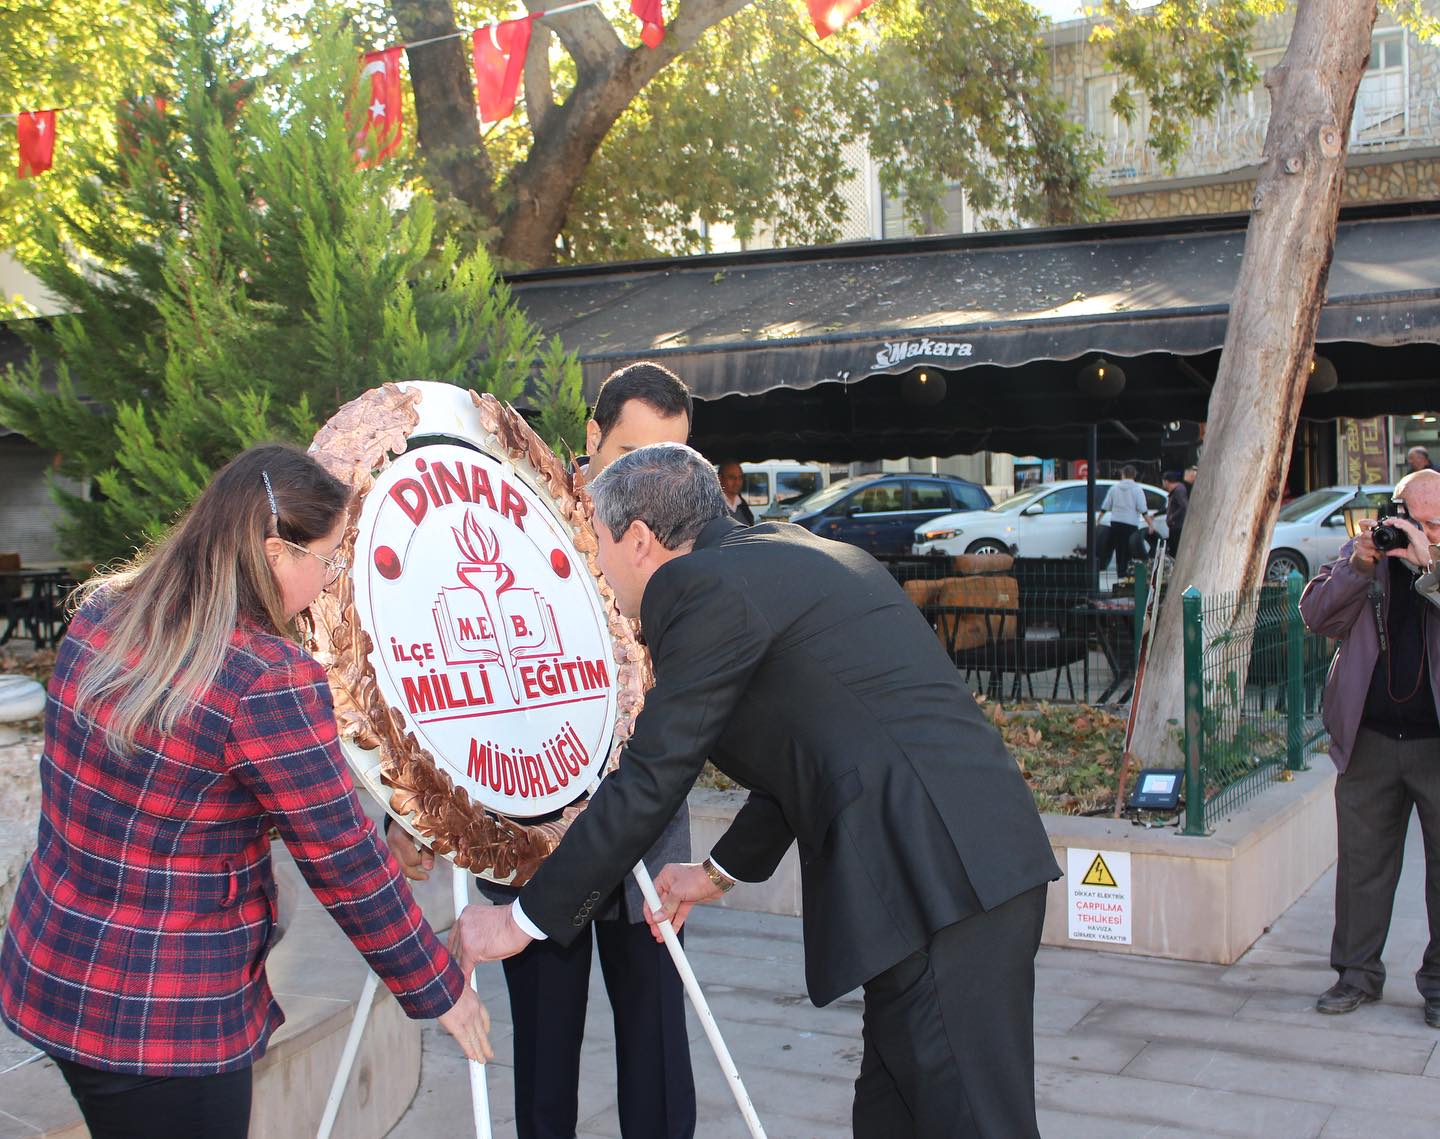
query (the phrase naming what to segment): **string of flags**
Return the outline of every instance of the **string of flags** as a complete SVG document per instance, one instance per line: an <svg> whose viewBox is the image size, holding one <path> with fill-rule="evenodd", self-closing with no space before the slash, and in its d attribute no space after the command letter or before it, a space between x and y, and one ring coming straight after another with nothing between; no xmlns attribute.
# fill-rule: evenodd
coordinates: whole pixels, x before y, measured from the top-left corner
<svg viewBox="0 0 1440 1139"><path fill-rule="evenodd" d="M478 114L482 124L500 122L513 114L534 20L597 4L598 0L581 0L560 7L450 35L388 47L363 54L359 82L370 81L364 121L354 135L356 166L369 167L381 162L395 151L404 137L400 62L403 51L441 40L470 35ZM18 149L18 178L34 178L52 168L59 109L14 112ZM871 5L874 0L805 0L817 37L824 39ZM641 41L651 50L659 47L665 36L663 0L630 0L630 11L641 23ZM159 97L146 101L163 114L165 102Z"/></svg>

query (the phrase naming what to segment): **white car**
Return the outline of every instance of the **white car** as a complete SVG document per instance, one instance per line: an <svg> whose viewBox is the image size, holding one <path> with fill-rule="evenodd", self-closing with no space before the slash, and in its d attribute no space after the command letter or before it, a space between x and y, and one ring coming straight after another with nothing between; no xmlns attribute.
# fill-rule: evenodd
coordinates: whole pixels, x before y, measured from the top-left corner
<svg viewBox="0 0 1440 1139"><path fill-rule="evenodd" d="M1086 546L1086 507L1087 483L1083 479L1037 484L985 510L948 513L916 527L912 552L918 555L980 553L1008 553L1027 558L1065 558L1083 554ZM1163 537L1167 532L1164 518L1167 493L1157 487L1139 483L1155 520L1156 530ZM1096 510L1115 479L1096 480Z"/></svg>
<svg viewBox="0 0 1440 1139"><path fill-rule="evenodd" d="M1306 581L1325 563L1336 559L1348 535L1344 513L1345 507L1376 508L1392 501L1393 486L1372 484L1324 487L1307 493L1286 504L1279 512L1273 534L1266 569L1266 580L1284 581L1293 569Z"/></svg>

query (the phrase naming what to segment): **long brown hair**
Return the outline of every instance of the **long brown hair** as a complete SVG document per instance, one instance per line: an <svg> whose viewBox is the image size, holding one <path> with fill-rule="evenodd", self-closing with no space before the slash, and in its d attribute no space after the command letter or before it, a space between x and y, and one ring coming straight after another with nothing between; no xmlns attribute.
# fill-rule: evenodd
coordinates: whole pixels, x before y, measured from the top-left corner
<svg viewBox="0 0 1440 1139"><path fill-rule="evenodd" d="M112 750L128 751L142 725L166 733L210 688L224 663L232 633L242 619L281 636L295 636L263 544L270 535L301 545L329 535L347 507L351 490L307 455L291 445L270 444L251 447L220 470L194 504L166 536L119 569L97 575L82 587L81 601L101 589L114 594L113 608L104 621L109 638L82 669L76 700L81 709L104 702L112 706L105 733Z"/></svg>

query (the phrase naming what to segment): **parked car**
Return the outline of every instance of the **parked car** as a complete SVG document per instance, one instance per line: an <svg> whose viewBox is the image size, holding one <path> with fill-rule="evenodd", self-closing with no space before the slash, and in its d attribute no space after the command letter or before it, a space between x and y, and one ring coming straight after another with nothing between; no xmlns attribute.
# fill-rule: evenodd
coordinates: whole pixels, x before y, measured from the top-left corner
<svg viewBox="0 0 1440 1139"><path fill-rule="evenodd" d="M899 555L909 553L914 527L936 517L959 509L970 510L985 509L993 501L982 486L957 477L913 474L876 474L842 479L807 497L789 520L821 536L855 544L877 555Z"/></svg>
<svg viewBox="0 0 1440 1139"><path fill-rule="evenodd" d="M743 482L742 496L751 508L756 518L787 518L803 500L825 486L829 481L827 468L821 465L779 460L771 460L766 462L742 464Z"/></svg>
<svg viewBox="0 0 1440 1139"><path fill-rule="evenodd" d="M1272 537L1266 570L1267 580L1283 581L1293 569L1307 580L1325 563L1336 559L1348 535L1344 514L1345 507L1377 508L1391 501L1393 486L1379 484L1324 487L1307 493L1281 507Z"/></svg>
<svg viewBox="0 0 1440 1139"><path fill-rule="evenodd" d="M1062 558L1083 554L1086 546L1086 506L1087 484L1083 479L1037 484L985 510L963 511L936 517L915 529L911 550L916 554L1010 553L1024 558ZM1162 537L1167 534L1164 516L1167 495L1162 489L1141 483L1147 503L1154 516L1156 529ZM1115 480L1096 480L1096 509ZM1097 529L1097 548L1104 536L1104 526Z"/></svg>

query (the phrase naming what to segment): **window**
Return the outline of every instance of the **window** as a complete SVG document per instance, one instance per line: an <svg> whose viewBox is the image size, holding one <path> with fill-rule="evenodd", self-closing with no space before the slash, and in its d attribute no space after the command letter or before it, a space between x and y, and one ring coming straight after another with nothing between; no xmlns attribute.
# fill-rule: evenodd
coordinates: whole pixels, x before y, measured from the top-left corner
<svg viewBox="0 0 1440 1139"><path fill-rule="evenodd" d="M966 485L954 484L951 489L954 493L956 504L959 508L970 510L984 510L989 508L991 504L986 493L977 487Z"/></svg>
<svg viewBox="0 0 1440 1139"><path fill-rule="evenodd" d="M749 506L766 506L770 503L769 488L769 473L762 471L745 473L742 497Z"/></svg>
<svg viewBox="0 0 1440 1139"><path fill-rule="evenodd" d="M1378 141L1405 135L1407 128L1407 85L1405 39L1403 31L1397 29L1374 34L1369 60L1359 88L1352 125L1352 140L1358 143Z"/></svg>
<svg viewBox="0 0 1440 1139"><path fill-rule="evenodd" d="M1145 497L1147 509L1152 515L1163 516L1165 512L1167 503L1167 496L1157 491L1147 490L1143 492Z"/></svg>
<svg viewBox="0 0 1440 1139"><path fill-rule="evenodd" d="M1047 514L1056 513L1083 513L1086 507L1087 487L1083 485L1062 488L1042 499L1042 511Z"/></svg>
<svg viewBox="0 0 1440 1139"><path fill-rule="evenodd" d="M814 471L783 471L775 473L777 503L786 504L794 502L816 491L820 486L820 474Z"/></svg>
<svg viewBox="0 0 1440 1139"><path fill-rule="evenodd" d="M952 504L949 492L944 484L935 482L911 482L910 487L910 510L925 510L930 509L949 510Z"/></svg>
<svg viewBox="0 0 1440 1139"><path fill-rule="evenodd" d="M943 198L940 215L930 218L928 224L916 230L905 213L906 194L902 193L892 196L881 192L881 215L882 237L887 238L931 234L960 233L966 231L963 193L957 184L949 188Z"/></svg>
<svg viewBox="0 0 1440 1139"><path fill-rule="evenodd" d="M1131 93L1135 103L1135 115L1130 122L1113 110L1112 102L1120 87L1120 78L1111 74L1089 78L1085 83L1085 125L1088 132L1107 145L1107 149L1132 145L1143 145L1148 129L1148 109L1143 96L1132 88Z"/></svg>
<svg viewBox="0 0 1440 1139"><path fill-rule="evenodd" d="M896 512L903 509L903 484L895 482L875 485L859 491L847 504L847 510L863 513L881 513Z"/></svg>

